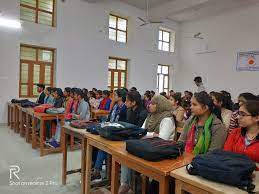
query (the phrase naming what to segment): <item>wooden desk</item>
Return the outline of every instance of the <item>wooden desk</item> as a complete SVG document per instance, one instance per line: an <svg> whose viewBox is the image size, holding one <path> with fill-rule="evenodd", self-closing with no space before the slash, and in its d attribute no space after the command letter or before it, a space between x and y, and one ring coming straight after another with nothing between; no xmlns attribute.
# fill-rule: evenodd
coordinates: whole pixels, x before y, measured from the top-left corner
<svg viewBox="0 0 259 194"><path fill-rule="evenodd" d="M85 174L86 164L86 147L87 139L85 136L86 132L87 133L85 129L78 129L68 126L65 125L62 127L61 138L62 143L61 141L63 155L62 166L62 184L65 185L66 183L66 179L67 175L76 173L81 172L81 194L84 194L85 188L85 178L86 172ZM69 136L77 137L77 138L81 139L82 144L81 145L81 169L76 169L68 171L67 170L67 149L68 141L67 141Z"/></svg>
<svg viewBox="0 0 259 194"><path fill-rule="evenodd" d="M14 123L15 125L14 118L14 104L10 102L7 103L8 107L8 126L10 126L10 129L14 129Z"/></svg>
<svg viewBox="0 0 259 194"><path fill-rule="evenodd" d="M93 147L95 147L111 155L112 159L113 158L113 154L117 149L121 149L124 148L125 144L125 142L119 141L111 141L103 138L98 135L94 135L90 133L88 133L84 136L87 138L87 142L86 147L87 145L86 154L86 159L87 157L86 166L85 185L85 194L89 194L90 192L91 175L92 157L92 153ZM107 172L107 175L110 176L111 172ZM109 167L106 169L109 170Z"/></svg>
<svg viewBox="0 0 259 194"><path fill-rule="evenodd" d="M192 194L246 194L248 193L242 190L241 190L236 187L230 186L223 184L210 181L198 176L189 175L184 166L171 172L170 174L175 180L176 185L175 186L175 193L177 194L181 194L185 191L186 191ZM255 192L256 190L259 194L259 172L256 172L256 177L254 183L256 185Z"/></svg>
<svg viewBox="0 0 259 194"><path fill-rule="evenodd" d="M18 130L19 132L21 137L24 137L25 135L25 122L26 114L23 110L24 108L19 105L17 105L18 113Z"/></svg>
<svg viewBox="0 0 259 194"><path fill-rule="evenodd" d="M96 109L98 110L92 110L91 112L91 116L93 119L97 119L99 117L104 116L108 116L110 112L106 110L102 110Z"/></svg>
<svg viewBox="0 0 259 194"><path fill-rule="evenodd" d="M22 108L23 115L24 113L25 115L25 121L26 125L25 132L25 138L27 143L29 143L31 139L31 134L32 128L31 124L33 119L33 114L34 112L32 108Z"/></svg>
<svg viewBox="0 0 259 194"><path fill-rule="evenodd" d="M159 182L159 193L162 194L169 194L169 186L170 172L175 169L179 168L188 164L192 161L193 155L191 154L186 153L182 156L181 156L176 159L165 160L157 162L146 161L146 160L137 157L128 153L125 148L125 143L123 147L118 151L118 147L113 153L112 158L112 177L111 190L112 194L116 194L118 193L119 183L118 176L119 178L119 173L120 165L118 164L122 164L138 172Z"/></svg>
<svg viewBox="0 0 259 194"><path fill-rule="evenodd" d="M37 119L41 120L40 121L40 138L39 142L40 148L40 156L44 156L44 155L57 152L61 152L62 151L61 146L57 148L45 148L44 143L44 125L45 121L49 121L56 120L57 118L61 120L61 126L63 126L64 122L64 114L54 114L38 113L33 111L33 109L28 109L26 113L33 116L32 129L32 148L35 149L37 148L37 137L36 133Z"/></svg>
<svg viewBox="0 0 259 194"><path fill-rule="evenodd" d="M19 113L18 106L21 104L15 103L13 104L13 108L14 114L13 112L14 116L14 123L13 128L14 126L14 132L19 133L19 121L20 123L19 117Z"/></svg>

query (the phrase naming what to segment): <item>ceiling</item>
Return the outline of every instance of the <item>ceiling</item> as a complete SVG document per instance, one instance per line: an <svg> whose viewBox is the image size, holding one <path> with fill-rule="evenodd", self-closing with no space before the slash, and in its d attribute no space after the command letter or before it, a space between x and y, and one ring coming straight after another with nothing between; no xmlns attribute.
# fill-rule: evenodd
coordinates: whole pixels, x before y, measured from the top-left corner
<svg viewBox="0 0 259 194"><path fill-rule="evenodd" d="M239 9L246 6L251 6L259 2L259 0L148 0L149 8L149 17L152 19L169 19L177 22L181 22L190 21L196 19L212 16L220 14L224 12L230 11L234 9ZM145 10L146 6L146 0L119 0L123 2L141 9Z"/></svg>

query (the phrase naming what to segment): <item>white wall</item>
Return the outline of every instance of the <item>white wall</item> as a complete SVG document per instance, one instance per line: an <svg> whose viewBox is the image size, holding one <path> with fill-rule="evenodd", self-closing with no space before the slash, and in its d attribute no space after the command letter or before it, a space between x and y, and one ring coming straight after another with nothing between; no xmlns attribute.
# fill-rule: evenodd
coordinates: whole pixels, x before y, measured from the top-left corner
<svg viewBox="0 0 259 194"><path fill-rule="evenodd" d="M0 27L0 93L0 123L6 122L7 116L7 111L6 102L12 98L18 98L19 92L19 47L20 43L57 48L56 67L56 82L58 87L75 86L89 88L95 87L103 89L107 87L108 61L108 56L113 56L130 59L129 63L128 80L127 87L135 86L142 92L148 89L155 89L156 85L156 68L157 64L163 64L174 65L173 70L175 73L178 62L178 50L173 54L158 52L150 52L146 50L157 50L158 26L154 25L139 28L140 23L137 19L138 16L144 16L144 12L136 8L117 2L108 2L100 4L91 4L78 0L64 2L58 1L57 10L57 27L55 28L45 26L26 22L22 22L22 30L18 31L7 29ZM108 16L111 11L120 14L129 18L129 31L128 42L126 45L114 42L108 39ZM0 0L0 10L3 11L3 16L19 19L19 0ZM176 31L176 38L178 35L178 24L168 21L161 26ZM173 85L175 79L171 79L169 85ZM177 44L180 41L176 40Z"/></svg>
<svg viewBox="0 0 259 194"><path fill-rule="evenodd" d="M234 10L220 15L196 21L185 23L180 25L181 31L181 54L176 80L176 86L179 91L189 90L194 91L196 90L193 80L194 76L201 75L205 80L205 84L208 91L214 90L218 91L223 89L231 92L234 98L241 92L249 91L259 94L259 89L258 85L259 81L259 72L236 72L237 52L240 51L244 51L259 50L259 27L258 23L259 19L259 5L251 7L246 7L238 10ZM215 50L215 53L195 55L197 48L205 47L207 41L209 50ZM192 36L201 31L205 38L204 40L196 40L188 37Z"/></svg>

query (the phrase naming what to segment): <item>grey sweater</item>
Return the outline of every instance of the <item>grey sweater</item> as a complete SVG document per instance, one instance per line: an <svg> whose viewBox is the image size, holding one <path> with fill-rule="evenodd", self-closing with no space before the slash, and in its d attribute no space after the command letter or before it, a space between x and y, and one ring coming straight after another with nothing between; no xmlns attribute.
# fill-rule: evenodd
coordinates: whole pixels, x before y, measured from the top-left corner
<svg viewBox="0 0 259 194"><path fill-rule="evenodd" d="M210 145L209 150L210 151L217 149L222 149L224 145L228 132L224 124L214 115L213 116L213 122L211 128L210 127L211 133L211 141ZM179 138L178 142L184 145L185 145L186 139L187 141L188 128L191 123L193 117L190 117L185 123L183 130ZM200 135L203 129L203 128L201 129L199 128L198 136ZM197 137L198 140L199 137Z"/></svg>
<svg viewBox="0 0 259 194"><path fill-rule="evenodd" d="M77 109L76 114L79 115L79 119L82 120L88 120L86 121L90 120L90 110L89 105L83 98L79 103L79 105Z"/></svg>

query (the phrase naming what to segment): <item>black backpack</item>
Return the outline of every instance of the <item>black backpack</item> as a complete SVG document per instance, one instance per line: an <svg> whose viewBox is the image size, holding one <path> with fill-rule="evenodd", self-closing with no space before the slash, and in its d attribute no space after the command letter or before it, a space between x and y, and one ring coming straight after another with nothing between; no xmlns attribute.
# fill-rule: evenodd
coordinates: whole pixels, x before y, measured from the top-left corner
<svg viewBox="0 0 259 194"><path fill-rule="evenodd" d="M198 155L192 160L191 164L187 165L186 168L189 174L194 175L198 175L212 181L223 183L230 185L235 186L250 193L254 190L255 186L252 183L252 174L256 168L256 164L245 155L221 150L215 150L205 154Z"/></svg>
<svg viewBox="0 0 259 194"><path fill-rule="evenodd" d="M124 122L119 121L119 122L108 123L108 126L105 126L100 128L99 131L100 136L113 141L122 141L130 139L138 139L146 135L147 134L147 130L140 127L136 125Z"/></svg>
<svg viewBox="0 0 259 194"><path fill-rule="evenodd" d="M181 155L183 151L181 147L177 145L174 141L170 140L164 140L160 138L156 137L152 138L151 138L136 140L130 140L126 141L126 150L130 153L146 160L153 161L160 161L166 159L176 158Z"/></svg>

